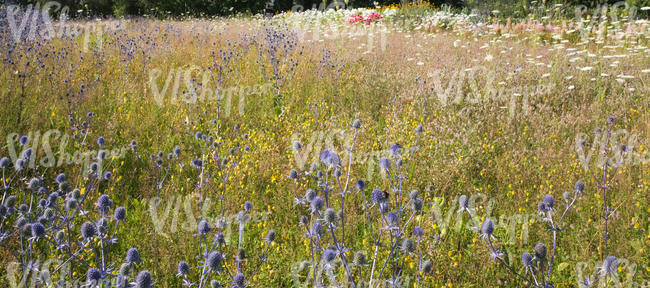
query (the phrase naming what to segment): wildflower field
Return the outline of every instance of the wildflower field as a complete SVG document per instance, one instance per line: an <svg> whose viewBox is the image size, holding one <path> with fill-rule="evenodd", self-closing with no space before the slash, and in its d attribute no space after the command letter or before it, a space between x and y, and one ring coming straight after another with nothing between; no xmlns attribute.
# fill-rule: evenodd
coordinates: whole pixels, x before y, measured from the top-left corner
<svg viewBox="0 0 650 288"><path fill-rule="evenodd" d="M456 10L422 3L364 8L338 7L233 17L157 19L147 17L98 19L48 18L44 7L0 5L0 140L0 164L3 192L0 207L0 287L540 287L650 287L650 34L649 7L614 5L585 9L555 5L532 8L525 17L501 17L498 10Z"/></svg>

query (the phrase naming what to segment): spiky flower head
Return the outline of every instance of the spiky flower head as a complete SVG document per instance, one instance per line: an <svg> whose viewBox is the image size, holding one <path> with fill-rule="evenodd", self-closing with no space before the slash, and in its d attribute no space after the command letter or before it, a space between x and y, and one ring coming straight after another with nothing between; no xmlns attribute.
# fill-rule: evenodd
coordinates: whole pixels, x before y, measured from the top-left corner
<svg viewBox="0 0 650 288"><path fill-rule="evenodd" d="M190 268L187 262L183 261L180 261L178 264L177 269L179 277L180 276L187 275L188 272L189 274Z"/></svg>
<svg viewBox="0 0 650 288"><path fill-rule="evenodd" d="M494 224L492 220L488 218L486 218L483 223L481 228L482 236L486 237L490 237L493 236L494 230Z"/></svg>
<svg viewBox="0 0 650 288"><path fill-rule="evenodd" d="M383 191L375 188L371 194L371 200L376 203L379 204L386 202L388 200L387 193Z"/></svg>
<svg viewBox="0 0 650 288"><path fill-rule="evenodd" d="M8 157L4 157L0 159L0 168L5 169L9 168L11 162Z"/></svg>
<svg viewBox="0 0 650 288"><path fill-rule="evenodd" d="M402 240L401 247L402 252L406 254L410 253L414 251L414 243L410 238L406 238Z"/></svg>
<svg viewBox="0 0 650 288"><path fill-rule="evenodd" d="M205 220L203 218L198 224L198 234L200 235L204 235L210 232L211 230L210 224Z"/></svg>
<svg viewBox="0 0 650 288"><path fill-rule="evenodd" d="M61 173L57 175L55 179L55 182L58 183L66 182L66 175L63 173Z"/></svg>
<svg viewBox="0 0 650 288"><path fill-rule="evenodd" d="M360 266L367 265L368 263L366 255L362 252L364 251L357 251L354 255L353 262L355 265Z"/></svg>
<svg viewBox="0 0 650 288"><path fill-rule="evenodd" d="M295 151L300 151L302 149L302 145L299 141L295 140L297 141L293 141L292 145L292 149Z"/></svg>
<svg viewBox="0 0 650 288"><path fill-rule="evenodd" d="M125 219L126 215L126 210L124 207L120 206L121 207L117 207L114 212L113 218L118 221L122 221Z"/></svg>
<svg viewBox="0 0 650 288"><path fill-rule="evenodd" d="M361 127L361 123L359 119L355 119L352 124L352 127L355 129L359 129Z"/></svg>
<svg viewBox="0 0 650 288"><path fill-rule="evenodd" d="M544 261L546 260L547 252L547 248L545 244L541 242L539 242L535 244L534 249L533 247L535 259L540 261Z"/></svg>
<svg viewBox="0 0 650 288"><path fill-rule="evenodd" d="M548 194L543 198L543 202L549 210L554 208L554 197L552 195Z"/></svg>
<svg viewBox="0 0 650 288"><path fill-rule="evenodd" d="M102 273L99 269L92 267L94 268L90 268L87 272L87 281L90 286L94 286L98 284L98 283L102 278Z"/></svg>
<svg viewBox="0 0 650 288"><path fill-rule="evenodd" d="M28 144L28 142L29 140L27 136L21 136L18 141L20 146L26 146L24 145Z"/></svg>
<svg viewBox="0 0 650 288"><path fill-rule="evenodd" d="M527 268L532 267L533 258L531 254L527 252L523 252L521 258L523 266Z"/></svg>
<svg viewBox="0 0 650 288"><path fill-rule="evenodd" d="M324 212L324 220L328 223L332 224L336 223L337 219L336 211L332 208L327 208Z"/></svg>
<svg viewBox="0 0 650 288"><path fill-rule="evenodd" d="M315 196L311 202L311 206L312 214L321 210L323 206L323 199L319 196Z"/></svg>
<svg viewBox="0 0 650 288"><path fill-rule="evenodd" d="M127 252L126 257L126 259L125 257L127 263L132 264L141 262L139 253L137 249L135 248L130 248Z"/></svg>
<svg viewBox="0 0 650 288"><path fill-rule="evenodd" d="M332 262L336 257L337 255L336 251L330 248L327 248L323 253L323 260L328 264Z"/></svg>
<svg viewBox="0 0 650 288"><path fill-rule="evenodd" d="M425 260L420 267L420 271L425 274L430 273L433 267L433 263L429 260Z"/></svg>
<svg viewBox="0 0 650 288"><path fill-rule="evenodd" d="M222 264L223 258L222 254L216 251L212 251L214 252L209 253L207 259L208 266L214 271L220 271L222 267Z"/></svg>
<svg viewBox="0 0 650 288"><path fill-rule="evenodd" d="M423 128L422 125L418 125L415 130L416 133L421 133L423 132Z"/></svg>
<svg viewBox="0 0 650 288"><path fill-rule="evenodd" d="M379 167L383 170L389 170L390 168L390 162L387 158L383 157L381 157L378 163Z"/></svg>
<svg viewBox="0 0 650 288"><path fill-rule="evenodd" d="M244 274L240 273L237 274L232 277L233 286L236 288L245 288L245 278Z"/></svg>
<svg viewBox="0 0 650 288"><path fill-rule="evenodd" d="M45 227L41 223L37 222L31 226L31 231L32 237L39 238L44 236L46 231Z"/></svg>
<svg viewBox="0 0 650 288"><path fill-rule="evenodd" d="M144 270L140 272L139 272L136 278L136 288L150 288L152 284L152 279L149 271L145 270Z"/></svg>
<svg viewBox="0 0 650 288"><path fill-rule="evenodd" d="M314 223L311 228L310 233L311 236L313 237L320 238L323 232L323 228L321 224L318 222L314 222Z"/></svg>
<svg viewBox="0 0 650 288"><path fill-rule="evenodd" d="M265 237L265 241L270 244L271 243L275 240L276 236L276 232L273 230L269 230L266 235Z"/></svg>
<svg viewBox="0 0 650 288"><path fill-rule="evenodd" d="M289 172L288 177L293 180L297 180L298 178L298 173L295 169L291 169Z"/></svg>
<svg viewBox="0 0 650 288"><path fill-rule="evenodd" d="M413 235L418 238L422 237L424 233L423 229L419 226L416 226L413 231Z"/></svg>
<svg viewBox="0 0 650 288"><path fill-rule="evenodd" d="M97 207L100 211L104 211L104 212L110 208L112 204L112 202L109 197L108 195L104 194L100 196L97 201Z"/></svg>
<svg viewBox="0 0 650 288"><path fill-rule="evenodd" d="M120 275L124 275L125 276L129 274L130 269L131 265L128 263L122 263L118 271L119 276Z"/></svg>
<svg viewBox="0 0 650 288"><path fill-rule="evenodd" d="M86 240L95 236L97 231L95 226L93 223L89 222L84 222L81 226L81 233L83 238L86 239Z"/></svg>
<svg viewBox="0 0 650 288"><path fill-rule="evenodd" d="M252 207L253 207L251 202L247 201L246 201L243 206L244 210L249 213L252 209Z"/></svg>
<svg viewBox="0 0 650 288"><path fill-rule="evenodd" d="M399 221L399 217L397 213L391 211L391 212L388 213L386 217L386 220L390 226L395 227L396 227Z"/></svg>
<svg viewBox="0 0 650 288"><path fill-rule="evenodd" d="M607 257L606 257L602 264L599 268L599 273L601 277L609 276L616 279L617 275L616 274L619 262L617 258L614 256L609 256Z"/></svg>
<svg viewBox="0 0 650 288"><path fill-rule="evenodd" d="M391 145L389 149L390 156L394 158L398 158L399 157L401 153L402 147L399 143L394 143L396 144Z"/></svg>
<svg viewBox="0 0 650 288"><path fill-rule="evenodd" d="M334 168L340 166L340 158L338 154L328 149L326 149L321 152L320 158L322 162L326 164L329 168Z"/></svg>
<svg viewBox="0 0 650 288"><path fill-rule="evenodd" d="M315 191L314 190L310 188L305 191L304 201L305 200L310 203L317 195Z"/></svg>
<svg viewBox="0 0 650 288"><path fill-rule="evenodd" d="M585 183L581 180L579 180L575 183L574 188L574 190L579 193L581 193L583 192L585 187Z"/></svg>

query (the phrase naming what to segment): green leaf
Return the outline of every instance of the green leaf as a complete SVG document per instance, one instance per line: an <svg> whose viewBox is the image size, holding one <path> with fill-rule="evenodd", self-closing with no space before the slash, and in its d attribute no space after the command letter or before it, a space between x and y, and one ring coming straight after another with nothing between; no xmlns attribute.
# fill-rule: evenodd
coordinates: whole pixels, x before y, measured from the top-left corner
<svg viewBox="0 0 650 288"><path fill-rule="evenodd" d="M567 268L569 265L568 263L564 262L562 264L561 262L558 266L558 269L556 269L560 272Z"/></svg>

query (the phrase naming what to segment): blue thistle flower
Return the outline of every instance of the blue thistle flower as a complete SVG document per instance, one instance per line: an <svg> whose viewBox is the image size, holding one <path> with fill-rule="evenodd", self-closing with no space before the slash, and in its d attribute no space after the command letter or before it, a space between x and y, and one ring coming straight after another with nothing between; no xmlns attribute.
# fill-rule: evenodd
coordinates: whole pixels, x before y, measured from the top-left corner
<svg viewBox="0 0 650 288"><path fill-rule="evenodd" d="M376 203L379 204L385 203L388 199L388 197L387 193L383 191L375 188L371 194L371 200Z"/></svg>
<svg viewBox="0 0 650 288"><path fill-rule="evenodd" d="M112 175L113 174L109 171L106 171L103 176L103 179L107 181L111 179Z"/></svg>
<svg viewBox="0 0 650 288"><path fill-rule="evenodd" d="M183 261L180 261L178 264L177 269L178 273L177 276L182 276L187 275L188 272L189 274L190 268L187 262Z"/></svg>
<svg viewBox="0 0 650 288"><path fill-rule="evenodd" d="M394 227L398 224L399 220L399 217L397 213L391 211L391 212L388 213L386 217L386 220L388 224Z"/></svg>
<svg viewBox="0 0 650 288"><path fill-rule="evenodd" d="M547 252L547 248L544 243L540 242L539 242L535 244L534 249L533 247L535 257L534 258L539 261L546 261Z"/></svg>
<svg viewBox="0 0 650 288"><path fill-rule="evenodd" d="M5 169L9 168L11 161L6 157L2 157L4 158L0 159L0 168Z"/></svg>
<svg viewBox="0 0 650 288"><path fill-rule="evenodd" d="M315 196L311 202L311 206L312 214L321 210L323 206L323 199L319 196Z"/></svg>
<svg viewBox="0 0 650 288"><path fill-rule="evenodd" d="M120 206L121 207L117 207L114 212L113 218L118 221L122 221L125 219L126 215L126 210L124 207Z"/></svg>
<svg viewBox="0 0 650 288"><path fill-rule="evenodd" d="M361 127L361 123L359 119L355 119L352 124L352 127L355 129L359 129Z"/></svg>
<svg viewBox="0 0 650 288"><path fill-rule="evenodd" d="M336 251L330 248L328 248L323 252L323 256L322 256L325 263L329 264L335 259L337 255Z"/></svg>
<svg viewBox="0 0 650 288"><path fill-rule="evenodd" d="M532 255L527 252L523 252L521 257L522 263L524 267L528 268L532 267L533 263L533 259Z"/></svg>
<svg viewBox="0 0 650 288"><path fill-rule="evenodd" d="M389 154L390 152L391 157L396 158L397 158L400 156L402 148L400 144L398 143L394 143L396 144L391 145L389 149Z"/></svg>
<svg viewBox="0 0 650 288"><path fill-rule="evenodd" d="M99 269L92 267L94 268L90 268L87 272L87 279L88 285L93 286L98 284L99 282L103 277L102 273Z"/></svg>
<svg viewBox="0 0 650 288"><path fill-rule="evenodd" d="M223 256L219 252L215 251L214 251L210 253L209 252L207 259L207 263L209 268L216 272L221 271L222 267Z"/></svg>
<svg viewBox="0 0 650 288"><path fill-rule="evenodd" d="M579 180L575 183L574 188L574 190L577 192L581 193L583 192L585 187L585 183L581 180Z"/></svg>
<svg viewBox="0 0 650 288"><path fill-rule="evenodd" d="M362 180L358 180L355 185L357 190L360 191L364 191L366 187L366 183Z"/></svg>
<svg viewBox="0 0 650 288"><path fill-rule="evenodd" d="M489 237L493 237L494 229L494 223L488 218L486 218L483 223L481 229L482 235L481 233L481 238L484 239Z"/></svg>
<svg viewBox="0 0 650 288"><path fill-rule="evenodd" d="M323 232L323 228L321 224L319 222L315 222L312 226L310 232L310 236L313 237L320 238Z"/></svg>
<svg viewBox="0 0 650 288"><path fill-rule="evenodd" d="M275 240L276 236L276 232L273 230L269 230L266 235L265 240L268 244L269 244Z"/></svg>
<svg viewBox="0 0 650 288"><path fill-rule="evenodd" d="M61 183L66 182L66 177L64 173L61 173L57 175L55 179L55 182L60 184Z"/></svg>
<svg viewBox="0 0 650 288"><path fill-rule="evenodd" d="M554 208L554 199L552 195L549 194L545 196L544 195L543 202L546 205L549 210Z"/></svg>
<svg viewBox="0 0 650 288"><path fill-rule="evenodd" d="M203 218L198 224L198 234L200 235L204 235L210 232L211 230L210 224L205 220Z"/></svg>
<svg viewBox="0 0 650 288"><path fill-rule="evenodd" d="M197 131L195 134L195 138L198 140L202 140L202 136L203 136L201 132Z"/></svg>
<svg viewBox="0 0 650 288"><path fill-rule="evenodd" d="M37 222L33 224L32 224L31 228L32 236L36 238L44 237L46 229L45 228L41 223Z"/></svg>
<svg viewBox="0 0 650 288"><path fill-rule="evenodd" d="M132 264L141 262L139 253L137 249L135 248L131 248L127 251L126 258L126 263Z"/></svg>
<svg viewBox="0 0 650 288"><path fill-rule="evenodd" d="M289 172L288 177L292 180L297 180L298 178L298 173L295 169L291 169Z"/></svg>
<svg viewBox="0 0 650 288"><path fill-rule="evenodd" d="M20 146L24 146L27 145L29 140L27 136L21 136L18 141Z"/></svg>
<svg viewBox="0 0 650 288"><path fill-rule="evenodd" d="M295 151L300 151L302 148L302 146L300 142L296 140L297 141L293 141L292 145L292 149Z"/></svg>
<svg viewBox="0 0 650 288"><path fill-rule="evenodd" d="M379 167L383 170L389 170L391 165L390 166L390 162L387 158L383 157L381 157L378 163Z"/></svg>
<svg viewBox="0 0 650 288"><path fill-rule="evenodd" d="M607 257L606 257L602 264L599 268L599 273L601 277L604 277L608 275L613 278L617 278L617 274L616 274L619 262L617 258L614 256L609 256Z"/></svg>
<svg viewBox="0 0 650 288"><path fill-rule="evenodd" d="M112 204L112 202L109 197L108 195L104 194L99 197L97 202L97 206L100 211L104 211L104 212L110 208Z"/></svg>
<svg viewBox="0 0 650 288"><path fill-rule="evenodd" d="M81 233L84 239L89 239L95 236L97 231L95 225L90 222L84 222L81 226Z"/></svg>
<svg viewBox="0 0 650 288"><path fill-rule="evenodd" d="M15 161L14 169L17 171L21 171L25 169L25 160L21 158L20 158Z"/></svg>
<svg viewBox="0 0 650 288"><path fill-rule="evenodd" d="M244 274L240 273L236 273L238 274L234 275L232 281L235 288L245 288L245 278Z"/></svg>
<svg viewBox="0 0 650 288"><path fill-rule="evenodd" d="M136 278L136 288L150 288L152 284L152 281L151 276L149 271L145 270L140 272L139 272Z"/></svg>
<svg viewBox="0 0 650 288"><path fill-rule="evenodd" d="M424 233L423 229L419 226L416 226L413 231L413 235L418 238L422 237Z"/></svg>
<svg viewBox="0 0 650 288"><path fill-rule="evenodd" d="M177 157L179 157L181 153L181 149L180 146L175 146L173 150L173 154Z"/></svg>
<svg viewBox="0 0 650 288"><path fill-rule="evenodd" d="M243 207L246 212L250 212L253 206L252 206L251 202L247 201L246 201L243 206Z"/></svg>
<svg viewBox="0 0 650 288"><path fill-rule="evenodd" d="M193 168L194 167L198 169L202 168L203 164L203 161L200 159L196 158L195 157L192 161Z"/></svg>
<svg viewBox="0 0 650 288"><path fill-rule="evenodd" d="M105 144L105 138L100 136L97 140L97 144L101 147Z"/></svg>
<svg viewBox="0 0 650 288"><path fill-rule="evenodd" d="M423 128L422 125L418 125L415 130L416 133L421 133L423 132Z"/></svg>

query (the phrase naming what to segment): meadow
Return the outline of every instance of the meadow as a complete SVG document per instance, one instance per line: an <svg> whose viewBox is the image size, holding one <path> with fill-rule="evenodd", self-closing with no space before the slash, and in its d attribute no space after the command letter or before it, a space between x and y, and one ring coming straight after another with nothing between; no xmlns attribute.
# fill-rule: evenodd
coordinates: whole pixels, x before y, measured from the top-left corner
<svg viewBox="0 0 650 288"><path fill-rule="evenodd" d="M558 5L521 20L495 18L423 5L352 9L310 10L267 16L161 20L145 18L35 22L8 7L2 7L0 35L0 106L0 159L4 191L0 211L0 287L77 287L81 285L111 287L214 287L582 287L586 279L598 280L592 287L650 287L650 153L650 21L625 12L573 18Z"/></svg>

